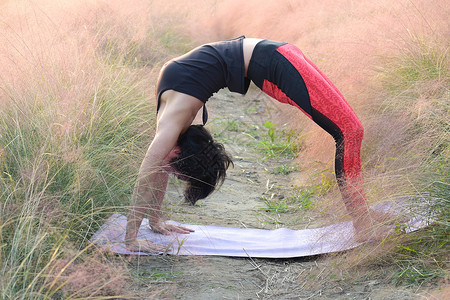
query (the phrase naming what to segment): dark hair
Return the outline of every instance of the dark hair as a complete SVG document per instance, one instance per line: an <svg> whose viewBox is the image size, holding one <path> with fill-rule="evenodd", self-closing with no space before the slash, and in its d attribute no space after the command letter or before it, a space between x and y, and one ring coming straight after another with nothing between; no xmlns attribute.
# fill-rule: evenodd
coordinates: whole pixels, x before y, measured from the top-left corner
<svg viewBox="0 0 450 300"><path fill-rule="evenodd" d="M195 204L197 200L204 199L225 181L227 167L233 164L231 156L225 150L222 144L215 142L211 134L201 125L192 125L178 138L178 145L181 150L181 154L170 161L171 165L174 169L177 176L188 183L184 193L185 200L191 204Z"/></svg>

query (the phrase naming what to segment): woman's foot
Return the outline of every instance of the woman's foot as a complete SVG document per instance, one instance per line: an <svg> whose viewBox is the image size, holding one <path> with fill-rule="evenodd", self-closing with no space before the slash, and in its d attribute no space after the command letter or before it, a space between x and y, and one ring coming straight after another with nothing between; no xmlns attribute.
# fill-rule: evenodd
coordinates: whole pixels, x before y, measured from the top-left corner
<svg viewBox="0 0 450 300"><path fill-rule="evenodd" d="M353 224L355 232L354 240L358 242L373 241L380 241L387 237L392 235L396 233L395 227L390 227L387 225L393 225L397 223L403 223L408 222L409 218L389 213L377 211L369 208L367 212L353 220Z"/></svg>
<svg viewBox="0 0 450 300"><path fill-rule="evenodd" d="M387 225L393 225L399 223L404 223L409 222L410 218L401 215L397 215L390 213L382 212L369 208L369 214L373 220L374 220L379 223Z"/></svg>

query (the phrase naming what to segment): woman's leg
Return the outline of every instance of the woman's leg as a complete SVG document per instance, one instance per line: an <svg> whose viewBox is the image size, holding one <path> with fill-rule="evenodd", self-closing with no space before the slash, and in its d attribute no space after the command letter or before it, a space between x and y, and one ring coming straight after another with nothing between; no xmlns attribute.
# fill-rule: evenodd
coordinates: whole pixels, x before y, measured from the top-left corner
<svg viewBox="0 0 450 300"><path fill-rule="evenodd" d="M361 123L342 95L326 76L312 63L307 59L299 49L292 45L264 40L255 47L248 71L248 77L267 94L281 102L290 104L300 109L334 138L336 143L335 168L337 182L347 209L352 218L357 240L366 240L373 237L378 239L389 234L389 229L383 226L372 227L377 223L392 222L396 220L393 215L374 211L368 208L363 186L360 152L364 131Z"/></svg>
<svg viewBox="0 0 450 300"><path fill-rule="evenodd" d="M322 128L332 135L336 143L335 166L336 178L348 211L355 219L367 214L368 210L363 185L360 151L364 131L361 123L352 109L338 90L324 74L312 63L305 57L299 49L294 46L289 44L285 44L277 49L280 54L292 64L301 76L307 89L309 97L310 108L305 108L305 99L290 98L286 95L282 96L279 91L276 91L279 84L265 81L263 88L265 92L282 102L286 102L294 105L300 108L315 122Z"/></svg>

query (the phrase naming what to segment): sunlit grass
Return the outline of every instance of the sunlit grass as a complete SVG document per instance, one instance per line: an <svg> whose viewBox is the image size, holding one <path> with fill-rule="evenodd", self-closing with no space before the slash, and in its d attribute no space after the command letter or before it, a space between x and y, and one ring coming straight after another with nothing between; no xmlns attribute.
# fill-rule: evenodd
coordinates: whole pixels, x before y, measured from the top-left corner
<svg viewBox="0 0 450 300"><path fill-rule="evenodd" d="M320 15L304 13L305 7L283 7L289 10L288 18L277 1L265 7L258 1L247 1L245 5L257 5L263 16L274 4L280 17L277 24L269 28L260 25L268 20L232 14L238 2L223 2L208 27L197 17L185 22L186 14L179 18L171 6L153 0L150 7L128 5L133 13L127 16L125 7L120 3L87 4L80 8L68 6L74 15L59 13L59 19L52 14L53 4L43 8L24 2L27 11L1 19L1 44L0 105L0 283L0 299L34 299L96 297L127 298L127 291L123 283L126 270L121 264L108 264L112 259L102 259L87 242L90 236L111 212L122 212L128 204L138 168L154 129L154 103L153 88L157 70L167 59L192 49L192 44L188 37L193 22L200 24L197 35L204 39L212 32L214 39L236 36L244 32L249 36L284 40L304 46L309 56L318 59L318 63L345 90L356 82L354 71L362 66L355 62L372 57L373 36L363 31L369 26L383 33L383 47L390 22L386 20L384 29L371 22L358 23L364 12L371 11L375 2L347 2L344 10L321 10L325 6L341 5L331 1L316 2L310 9L323 11ZM376 116L386 116L376 127L367 130L396 133L392 126L399 119L406 125L391 151L385 140L366 151L365 158L373 158L377 148L393 154L389 162L382 162L375 166L367 165L366 173L382 165L391 172L385 181L394 182L399 189L392 192L426 196L435 215L433 225L416 233L403 236L394 252L384 253L378 258L399 268L392 277L395 283L412 285L432 281L447 275L446 255L449 233L449 85L448 46L445 39L432 39L411 35L406 40L406 45L383 61L379 79L384 85L371 104L383 102ZM266 128L257 133L261 139L252 145L272 158L297 156L300 146L291 133ZM273 211L304 210L314 206L312 195L325 195L332 185L329 181L310 188L293 191L292 199L270 200L268 209ZM228 122L226 130L239 132L248 126L236 122ZM139 275L155 280L160 277L172 279L171 274L144 273ZM340 54L348 52L351 59L341 65ZM332 30L323 30L329 20L335 25ZM288 173L290 168L281 168L275 172ZM245 9L254 14L254 9Z"/></svg>
<svg viewBox="0 0 450 300"><path fill-rule="evenodd" d="M91 235L110 212L120 210L120 206L128 205L140 158L149 138L152 119L147 99L140 93L135 82L127 79L121 71L114 70L99 85L99 91L87 99L82 112L68 110L62 118L53 104L46 99L13 99L2 108L0 126L2 151L1 158L1 221L0 235L2 239L1 253L3 296L15 298L35 293L45 295L46 291L40 290L50 269L50 263L64 256L65 250L72 242L82 249ZM71 126L61 133L61 127L69 121Z"/></svg>
<svg viewBox="0 0 450 300"><path fill-rule="evenodd" d="M386 124L393 132L402 131L403 135L398 135L395 146L391 149L393 159L388 164L406 174L391 181L402 191L411 195L411 205L414 216L432 220L429 227L393 240L396 245L393 251L379 253L377 259L385 260L399 267L392 279L396 284L419 285L448 276L448 242L450 234L450 166L450 136L450 96L449 51L448 44L437 36L427 37L409 34L410 39L405 47L398 49L398 53L386 60L379 77L383 85L383 96L386 100L381 103L382 112L403 120L404 128L398 129Z"/></svg>
<svg viewBox="0 0 450 300"><path fill-rule="evenodd" d="M41 26L36 39L29 39L11 27L5 34L10 34L16 38L6 38L7 43L3 45L10 52L11 60L1 67L22 69L20 81L10 76L15 73L3 72L0 76L1 105L0 114L0 273L0 299L43 299L91 297L114 297L125 298L130 296L123 279L126 269L121 261L109 262L103 259L89 242L89 238L112 212L124 212L129 203L140 163L153 134L155 122L154 103L148 79L155 75L153 68L188 44L185 38L177 37L172 28L149 27L144 39L129 41L133 37L124 33L132 31L132 23L121 23L115 14L94 6L98 18L84 27L58 27L36 8L35 15L25 15L27 26L24 30L33 32L35 22ZM57 45L42 43L50 38L47 34L59 37ZM115 21L111 28L103 23L110 18ZM22 51L30 51L29 59L22 56ZM75 35L80 39L69 40L64 37ZM86 39L86 27L92 35Z"/></svg>

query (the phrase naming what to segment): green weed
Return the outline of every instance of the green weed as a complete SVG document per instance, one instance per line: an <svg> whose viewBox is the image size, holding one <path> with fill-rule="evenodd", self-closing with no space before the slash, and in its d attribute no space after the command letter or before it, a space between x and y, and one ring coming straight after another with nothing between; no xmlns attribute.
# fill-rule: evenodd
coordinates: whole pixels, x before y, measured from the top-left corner
<svg viewBox="0 0 450 300"><path fill-rule="evenodd" d="M290 174L290 173L298 170L299 168L298 166L286 164L282 164L270 172L273 174L282 175L286 175Z"/></svg>
<svg viewBox="0 0 450 300"><path fill-rule="evenodd" d="M249 143L256 148L256 150L264 154L266 158L277 158L281 157L288 158L292 158L296 157L301 149L301 145L296 140L297 135L295 131L291 130L288 132L282 131L276 132L276 124L270 122L266 122L262 125L268 129L266 135L263 136L261 141ZM254 137L259 137L258 133L254 133Z"/></svg>
<svg viewBox="0 0 450 300"><path fill-rule="evenodd" d="M307 210L313 207L314 205L313 197L314 195L314 190L310 188L299 187L295 187L288 198L288 201L293 204L296 209L301 210Z"/></svg>
<svg viewBox="0 0 450 300"><path fill-rule="evenodd" d="M234 132L239 132L243 131L245 127L244 123L238 120L227 120L225 124L224 130Z"/></svg>
<svg viewBox="0 0 450 300"><path fill-rule="evenodd" d="M270 212L279 213L284 213L289 211L291 209L290 208L285 201L277 199L268 199L263 201L266 206L265 210Z"/></svg>
<svg viewBox="0 0 450 300"><path fill-rule="evenodd" d="M448 274L448 243L450 236L447 225L440 224L413 233L399 241L395 253L392 254L389 261L393 261L397 267L397 270L393 272L392 277L393 282L397 284L410 285L416 285L434 281L440 278L445 278Z"/></svg>
<svg viewBox="0 0 450 300"><path fill-rule="evenodd" d="M246 128L246 124L241 121L237 120L230 119L224 118L217 118L213 120L212 119L209 125L215 139L217 139L219 142L226 143L236 139L236 136L229 133L239 133L244 132Z"/></svg>
<svg viewBox="0 0 450 300"><path fill-rule="evenodd" d="M163 281L176 279L179 274L182 274L179 272L174 273L172 272L161 272L155 268L151 271L147 270L139 270L141 271L135 273L134 275L136 278L149 280L154 281Z"/></svg>
<svg viewBox="0 0 450 300"><path fill-rule="evenodd" d="M278 199L273 197L270 199L264 199L264 203L267 211L278 213L285 213L291 211L305 211L313 208L315 204L316 196L324 195L325 191L330 191L321 184L305 187L298 187L300 186L293 187L287 198Z"/></svg>
<svg viewBox="0 0 450 300"><path fill-rule="evenodd" d="M334 172L330 172L327 170L323 170L318 172L311 175L309 180L316 183L308 187L311 190L312 194L322 196L328 194L331 190L336 184L335 175L334 177Z"/></svg>

